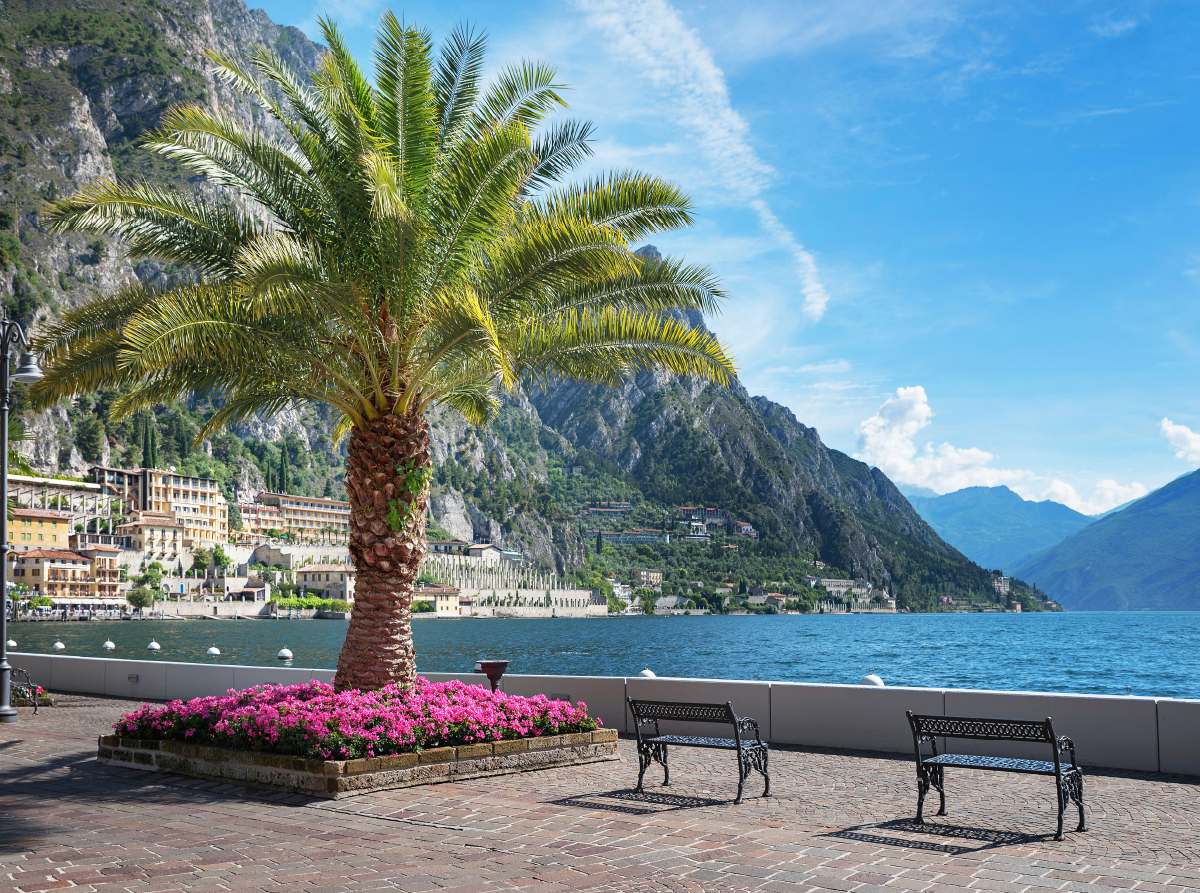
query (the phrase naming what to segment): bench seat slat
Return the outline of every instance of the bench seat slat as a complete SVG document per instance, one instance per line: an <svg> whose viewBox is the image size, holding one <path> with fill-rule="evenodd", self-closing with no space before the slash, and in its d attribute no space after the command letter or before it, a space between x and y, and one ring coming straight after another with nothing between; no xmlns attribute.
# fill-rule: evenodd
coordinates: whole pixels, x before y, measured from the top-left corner
<svg viewBox="0 0 1200 893"><path fill-rule="evenodd" d="M977 755L951 754L943 754L935 757L921 759L924 765L954 766L967 768L1035 774L1055 775L1055 763L1045 761Z"/></svg>
<svg viewBox="0 0 1200 893"><path fill-rule="evenodd" d="M737 749L737 744L734 739L703 736L668 735L644 736L643 740L652 743L673 744L683 746L725 749ZM757 745L756 741L742 742L742 747L746 748Z"/></svg>

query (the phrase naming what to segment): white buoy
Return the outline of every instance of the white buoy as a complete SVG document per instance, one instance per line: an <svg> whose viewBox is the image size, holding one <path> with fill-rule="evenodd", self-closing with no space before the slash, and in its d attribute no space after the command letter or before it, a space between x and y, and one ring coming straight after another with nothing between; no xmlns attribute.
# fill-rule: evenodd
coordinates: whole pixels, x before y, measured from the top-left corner
<svg viewBox="0 0 1200 893"><path fill-rule="evenodd" d="M885 687L885 683L879 676L875 674L873 669L871 669L868 674L861 680L860 684L864 685L881 687Z"/></svg>
<svg viewBox="0 0 1200 893"><path fill-rule="evenodd" d="M206 653L210 656L219 656L221 653L219 649L215 645L207 649Z"/></svg>
<svg viewBox="0 0 1200 893"><path fill-rule="evenodd" d="M639 677L648 678L656 678L656 674L648 668L646 668L638 674Z"/></svg>
<svg viewBox="0 0 1200 893"><path fill-rule="evenodd" d="M60 641L56 641L53 646L53 650L60 651L65 650L66 646Z"/></svg>
<svg viewBox="0 0 1200 893"><path fill-rule="evenodd" d="M112 650L116 648L115 644L110 640L108 640L103 643L102 648L106 650Z"/></svg>
<svg viewBox="0 0 1200 893"><path fill-rule="evenodd" d="M147 650L158 651L162 647L155 641L151 641L147 647Z"/></svg>
<svg viewBox="0 0 1200 893"><path fill-rule="evenodd" d="M277 653L277 658L281 660L290 660L294 657L292 653L288 648L283 648Z"/></svg>
<svg viewBox="0 0 1200 893"><path fill-rule="evenodd" d="M12 647L17 647L17 642L13 640L9 639L11 640L7 640L7 647L13 648Z"/></svg>

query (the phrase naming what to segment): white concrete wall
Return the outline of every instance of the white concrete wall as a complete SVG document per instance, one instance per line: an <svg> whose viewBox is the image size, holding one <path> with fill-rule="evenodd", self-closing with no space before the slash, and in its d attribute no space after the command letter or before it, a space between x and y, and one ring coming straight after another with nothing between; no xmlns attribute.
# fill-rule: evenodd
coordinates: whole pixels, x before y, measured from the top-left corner
<svg viewBox="0 0 1200 893"><path fill-rule="evenodd" d="M1200 700L1159 700L1158 705L1158 720L1160 772L1200 776Z"/></svg>
<svg viewBox="0 0 1200 893"><path fill-rule="evenodd" d="M940 689L890 688L870 686L772 683L771 690L772 742L912 754L913 740L905 712L943 714L943 693Z"/></svg>
<svg viewBox="0 0 1200 893"><path fill-rule="evenodd" d="M626 680L621 677L507 675L501 679L501 688L505 693L527 697L540 694L576 703L580 701L586 703L589 715L600 718L604 728L614 728L621 732L626 730L627 706L625 702Z"/></svg>
<svg viewBox="0 0 1200 893"><path fill-rule="evenodd" d="M506 693L528 696L539 694L584 702L606 727L633 732L625 698L716 703L732 702L737 715L755 717L765 738L775 743L912 754L912 737L904 712L1040 720L1051 716L1056 733L1074 738L1080 763L1086 766L1200 775L1200 701L1059 694L690 679L514 675L505 675L500 686ZM304 668L196 664L12 653L9 662L30 672L34 682L50 690L150 700L184 699L267 683L292 684L312 679L330 682L334 671ZM1049 758L1049 746L952 740L951 751ZM663 732L725 735L718 725L663 723ZM422 673L431 682L459 679L470 684L488 684L483 675Z"/></svg>
<svg viewBox="0 0 1200 893"><path fill-rule="evenodd" d="M946 690L944 715L990 717L1040 720L1052 718L1055 734L1070 736L1075 744L1080 765L1148 771L1159 770L1156 700L1147 698L962 690ZM1047 760L1054 759L1049 745L1041 745L955 740L948 743L955 752L989 754Z"/></svg>

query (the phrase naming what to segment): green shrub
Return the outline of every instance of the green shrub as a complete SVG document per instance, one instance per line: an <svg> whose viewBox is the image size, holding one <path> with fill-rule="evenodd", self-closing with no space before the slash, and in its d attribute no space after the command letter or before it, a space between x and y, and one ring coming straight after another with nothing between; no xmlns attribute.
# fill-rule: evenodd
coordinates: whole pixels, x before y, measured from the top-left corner
<svg viewBox="0 0 1200 893"><path fill-rule="evenodd" d="M324 611L332 611L347 612L351 610L351 606L347 601L335 599L325 599L313 597L295 598L272 598L272 602L276 604L279 609L316 609Z"/></svg>

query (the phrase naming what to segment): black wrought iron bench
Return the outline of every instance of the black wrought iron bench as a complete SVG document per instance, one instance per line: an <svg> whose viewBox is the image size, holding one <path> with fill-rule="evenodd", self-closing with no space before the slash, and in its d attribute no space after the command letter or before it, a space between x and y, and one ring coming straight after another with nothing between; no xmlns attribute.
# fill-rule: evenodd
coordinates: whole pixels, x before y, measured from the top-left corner
<svg viewBox="0 0 1200 893"><path fill-rule="evenodd" d="M38 694L38 686L32 682L30 675L26 670L13 667L10 671L10 691L11 699L16 702L29 701L33 707L33 713L37 716L39 703ZM15 679L19 676L23 677L25 682L20 682Z"/></svg>
<svg viewBox="0 0 1200 893"><path fill-rule="evenodd" d="M658 762L664 769L664 786L669 785L668 747L673 746L728 750L735 751L738 763L739 780L736 803L742 803L744 782L755 769L765 778L764 797L771 795L768 760L768 744L762 741L758 724L753 718L736 716L730 701L723 704L650 701L627 698L635 723L639 761L637 792L642 792L644 774L652 762ZM659 721L701 722L731 726L733 737L729 738L661 734ZM654 725L654 735L643 735L642 725ZM755 736L753 741L743 739L743 735L752 732Z"/></svg>
<svg viewBox="0 0 1200 893"><path fill-rule="evenodd" d="M907 715L913 732L918 783L917 823L923 823L923 804L930 787L936 789L941 797L938 815L946 815L944 767L955 767L1051 776L1055 777L1058 800L1058 826L1055 840L1063 840L1063 825L1068 802L1072 801L1077 805L1079 817L1077 831L1087 831L1083 795L1083 775L1077 763L1073 741L1065 736L1055 736L1050 717L1042 721L998 719L914 714L908 710ZM937 738L1043 743L1051 748L1052 761L947 753L937 754ZM928 757L922 756L922 744L930 743L933 753ZM1063 766L1059 755L1070 754L1070 766Z"/></svg>

